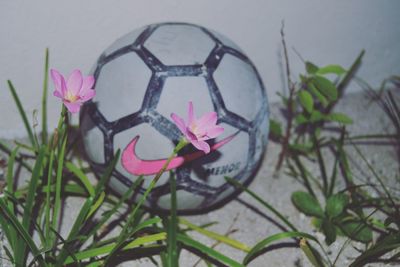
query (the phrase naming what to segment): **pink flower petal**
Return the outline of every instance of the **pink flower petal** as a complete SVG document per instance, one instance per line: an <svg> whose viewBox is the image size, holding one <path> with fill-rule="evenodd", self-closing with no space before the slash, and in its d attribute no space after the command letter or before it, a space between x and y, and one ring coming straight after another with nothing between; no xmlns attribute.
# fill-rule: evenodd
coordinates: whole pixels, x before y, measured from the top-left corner
<svg viewBox="0 0 400 267"><path fill-rule="evenodd" d="M207 130L207 135L209 139L214 138L221 134L224 130L224 128L220 126L216 126Z"/></svg>
<svg viewBox="0 0 400 267"><path fill-rule="evenodd" d="M199 119L198 119L196 123L198 128L207 128L216 124L217 120L217 113L215 112L210 112L205 114Z"/></svg>
<svg viewBox="0 0 400 267"><path fill-rule="evenodd" d="M195 134L193 134L190 130L186 129L185 133L184 133L187 140L191 142L191 141L195 140L199 140L198 139Z"/></svg>
<svg viewBox="0 0 400 267"><path fill-rule="evenodd" d="M209 144L204 141L192 140L191 142L193 145L194 146L198 149L204 151L207 155L210 151L210 147Z"/></svg>
<svg viewBox="0 0 400 267"><path fill-rule="evenodd" d="M69 103L71 102L64 101L64 105L65 105L69 112L74 113L78 113L80 109L81 105L81 103L77 102Z"/></svg>
<svg viewBox="0 0 400 267"><path fill-rule="evenodd" d="M86 94L87 91L94 88L92 88L93 86L95 81L94 76L88 76L84 78L83 77L82 87L80 93L82 94Z"/></svg>
<svg viewBox="0 0 400 267"><path fill-rule="evenodd" d="M59 91L62 96L64 96L66 92L65 80L63 76L56 70L55 69L51 69L50 71L52 80L55 85L56 91Z"/></svg>
<svg viewBox="0 0 400 267"><path fill-rule="evenodd" d="M195 118L193 109L193 105L192 101L189 101L188 108L188 121L187 125L191 125L194 122Z"/></svg>
<svg viewBox="0 0 400 267"><path fill-rule="evenodd" d="M89 89L85 91L84 95L83 96L81 91L80 94L81 92L80 98L82 102L85 102L91 99L95 96L96 93L95 90L91 89Z"/></svg>
<svg viewBox="0 0 400 267"><path fill-rule="evenodd" d="M76 70L73 71L69 77L67 83L67 89L74 95L78 95L81 89L83 83L81 71L76 69Z"/></svg>
<svg viewBox="0 0 400 267"><path fill-rule="evenodd" d="M53 93L54 96L62 99L64 98L61 92L57 90L56 89Z"/></svg>
<svg viewBox="0 0 400 267"><path fill-rule="evenodd" d="M171 116L172 119L177 126L180 131L184 134L186 135L186 126L184 120L180 117L174 113L172 113Z"/></svg>

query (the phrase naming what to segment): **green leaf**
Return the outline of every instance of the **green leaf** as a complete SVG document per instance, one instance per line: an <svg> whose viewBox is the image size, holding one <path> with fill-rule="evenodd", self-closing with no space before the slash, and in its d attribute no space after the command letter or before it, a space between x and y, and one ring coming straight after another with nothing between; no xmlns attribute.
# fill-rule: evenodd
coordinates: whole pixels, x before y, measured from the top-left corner
<svg viewBox="0 0 400 267"><path fill-rule="evenodd" d="M282 127L281 123L275 120L272 119L271 118L269 123L270 125L270 132L273 136L278 138L282 136Z"/></svg>
<svg viewBox="0 0 400 267"><path fill-rule="evenodd" d="M324 119L324 115L319 111L318 110L314 110L311 114L310 119L311 122L318 122L323 120Z"/></svg>
<svg viewBox="0 0 400 267"><path fill-rule="evenodd" d="M342 67L339 65L328 65L323 67L322 67L318 69L318 70L314 73L319 75L332 74L341 75L347 72L346 71L343 67Z"/></svg>
<svg viewBox="0 0 400 267"><path fill-rule="evenodd" d="M244 267L243 265L239 263L224 255L210 247L200 243L194 240L188 236L181 234L177 234L177 240L181 242L187 246L194 248L214 259L228 266L235 267Z"/></svg>
<svg viewBox="0 0 400 267"><path fill-rule="evenodd" d="M347 195L338 193L340 194L331 195L327 200L325 209L327 214L330 218L334 218L338 216L343 212L346 205L348 204L349 200Z"/></svg>
<svg viewBox="0 0 400 267"><path fill-rule="evenodd" d="M311 219L311 223L314 227L318 229L322 227L322 221L323 219L315 217L314 217L312 218Z"/></svg>
<svg viewBox="0 0 400 267"><path fill-rule="evenodd" d="M307 192L297 191L292 194L291 199L293 203L299 210L300 211L307 215L322 218L324 217L324 213L317 199Z"/></svg>
<svg viewBox="0 0 400 267"><path fill-rule="evenodd" d="M308 61L304 64L306 65L306 70L308 74L312 74L316 73L319 69L316 65Z"/></svg>
<svg viewBox="0 0 400 267"><path fill-rule="evenodd" d="M341 223L340 227L344 234L354 240L359 241L363 243L368 243L372 241L372 233L371 228L369 228L365 223L358 221L356 221L352 220L354 221L349 221Z"/></svg>
<svg viewBox="0 0 400 267"><path fill-rule="evenodd" d="M329 245L331 245L336 239L336 228L335 226L329 219L325 218L322 223L321 227L323 232L325 236L325 242Z"/></svg>
<svg viewBox="0 0 400 267"><path fill-rule="evenodd" d="M314 237L306 233L300 232L282 232L284 233L280 233L272 235L264 239L256 244L246 256L243 262L246 266L252 259L254 259L255 254L256 255L266 247L273 242L278 241L283 239L300 237L309 239L314 241L318 243L319 244L318 240Z"/></svg>
<svg viewBox="0 0 400 267"><path fill-rule="evenodd" d="M324 77L320 76L317 75L312 78L312 82L318 90L320 92L331 101L333 101L337 100L338 95L338 91L335 85L329 80Z"/></svg>
<svg viewBox="0 0 400 267"><path fill-rule="evenodd" d="M307 112L310 113L313 111L314 105L313 99L310 93L305 90L302 90L298 92L298 95L300 103Z"/></svg>
<svg viewBox="0 0 400 267"><path fill-rule="evenodd" d="M309 122L309 119L307 118L302 114L297 114L299 115L296 115L294 119L295 119L296 123L299 125Z"/></svg>
<svg viewBox="0 0 400 267"><path fill-rule="evenodd" d="M346 124L352 124L353 122L353 120L345 114L343 113L331 113L325 116L325 117L327 120L341 123Z"/></svg>
<svg viewBox="0 0 400 267"><path fill-rule="evenodd" d="M325 96L320 93L317 89L313 83L309 82L310 83L307 83L308 90L316 97L323 106L323 107L327 107L329 103Z"/></svg>

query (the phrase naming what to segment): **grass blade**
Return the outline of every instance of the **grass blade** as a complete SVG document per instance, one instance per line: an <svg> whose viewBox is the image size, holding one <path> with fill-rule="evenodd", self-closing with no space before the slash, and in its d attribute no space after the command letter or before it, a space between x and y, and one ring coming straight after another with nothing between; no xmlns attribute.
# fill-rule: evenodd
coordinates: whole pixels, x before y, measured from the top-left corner
<svg viewBox="0 0 400 267"><path fill-rule="evenodd" d="M46 144L47 142L48 129L47 128L47 100L48 82L49 62L49 50L50 49L46 48L45 53L44 75L43 85L42 104L42 131L41 136L42 134L42 144Z"/></svg>
<svg viewBox="0 0 400 267"><path fill-rule="evenodd" d="M196 249L216 260L222 263L232 267L241 267L245 266L240 263L235 261L230 258L211 248L205 245L200 243L185 235L178 233L177 236L177 240L182 243L189 247Z"/></svg>
<svg viewBox="0 0 400 267"><path fill-rule="evenodd" d="M67 257L69 252L69 247L71 242L76 239L77 236L85 221L89 216L88 216L93 206L93 203L96 203L98 199L101 199L101 194L103 193L104 187L106 183L110 177L113 170L119 158L120 151L118 150L112 161L105 171L98 183L95 189L95 195L87 198L79 213L79 214L73 225L71 230L65 243L59 254L57 261L57 266L61 266ZM62 147L65 148L65 142Z"/></svg>
<svg viewBox="0 0 400 267"><path fill-rule="evenodd" d="M72 194L76 196L77 195L83 197L87 197L88 195L85 189L81 186L77 184L66 184L63 188L63 192L70 195ZM27 194L28 190L29 189L25 187L16 191L15 192L15 198L17 199L21 199ZM41 187L41 193L54 192L55 192L55 186L54 184L49 187L47 186L48 185Z"/></svg>
<svg viewBox="0 0 400 267"><path fill-rule="evenodd" d="M143 176L140 176L130 188L124 194L119 200L112 208L112 209L104 213L99 222L96 223L96 224L86 236L90 237L96 233L104 224L122 205L126 200L130 198L133 192L136 188L143 180Z"/></svg>
<svg viewBox="0 0 400 267"><path fill-rule="evenodd" d="M36 144L32 129L27 118L26 113L23 108L17 93L11 81L9 80L7 80L10 91L17 106L17 108L20 114L26 129L29 139L31 143L32 147L38 147L37 142Z"/></svg>
<svg viewBox="0 0 400 267"><path fill-rule="evenodd" d="M90 198L87 198L80 211L71 229L67 239L64 243L64 244L60 251L57 261L56 266L62 266L62 264L68 256L73 254L69 249L73 247L71 243L75 240L78 233L84 223L85 219L86 219L91 207L93 202L93 197L88 197Z"/></svg>
<svg viewBox="0 0 400 267"><path fill-rule="evenodd" d="M379 241L371 247L365 251L352 262L349 266L352 267L365 266L367 263L372 262L390 251L394 250L400 247L400 234L398 233L387 236Z"/></svg>
<svg viewBox="0 0 400 267"><path fill-rule="evenodd" d="M64 162L65 150L67 141L67 137L66 135L63 139L61 148L58 154L58 160L56 176L55 198L54 202L54 206L52 222L52 227L53 229L57 229L59 224L58 223L58 219L61 206L61 188L63 172Z"/></svg>
<svg viewBox="0 0 400 267"><path fill-rule="evenodd" d="M71 162L66 162L66 168L74 174L82 183L84 185L90 196L94 196L95 192L95 191L91 183L85 174L81 169L77 167Z"/></svg>
<svg viewBox="0 0 400 267"><path fill-rule="evenodd" d="M129 224L127 225L129 226L122 228L128 230L128 232L124 232L123 230L117 240L116 244L110 252L105 261L106 266L109 262L115 255L118 251L125 247L126 247L128 240L133 234L142 229L146 227L157 223L161 221L162 220L158 217L154 217L154 218L149 219L134 227L131 226L131 222L128 218L128 220L125 225Z"/></svg>
<svg viewBox="0 0 400 267"><path fill-rule="evenodd" d="M76 253L75 256L78 260L91 259L89 258L97 257L108 254L113 250L116 244L112 244L96 248L89 249L81 252ZM134 240L126 245L123 249L124 250L130 249L148 244L149 243L165 240L167 236L166 233L162 232L163 233L160 233L149 235L143 237L139 237ZM64 265L69 264L74 262L73 257L69 257L65 260Z"/></svg>
<svg viewBox="0 0 400 267"><path fill-rule="evenodd" d="M352 79L353 78L361 63L363 57L365 53L365 50L362 50L353 63L349 70L348 70L343 78L337 86L338 94L339 94L338 99L339 99L343 96L345 88ZM325 110L324 113L327 114L331 113L331 111L334 107L338 101L338 100L331 102Z"/></svg>
<svg viewBox="0 0 400 267"><path fill-rule="evenodd" d="M1 229L4 233L9 243L11 248L14 252L16 251L15 246L15 241L17 237L15 229L14 229L11 227L9 227L9 221L6 220L5 215L4 217L2 213L0 213L0 223ZM9 253L10 259L12 260L15 258L13 257L12 257L11 253ZM13 213L14 213L13 209L8 212Z"/></svg>
<svg viewBox="0 0 400 267"><path fill-rule="evenodd" d="M7 174L6 178L7 188L7 192L12 196L14 196L14 183L13 179L14 175L14 166L15 160L19 147L17 146L11 153L8 161L7 168ZM5 230L6 234L8 238L11 248L15 251L17 244L17 235L14 228L8 228L6 225ZM13 201L7 201L8 207L11 212L15 215L15 213ZM9 231L6 230L9 229Z"/></svg>
<svg viewBox="0 0 400 267"><path fill-rule="evenodd" d="M299 245L301 249L313 266L318 267L323 267L324 265L321 260L321 259L317 257L312 248L307 244L307 240L305 238L301 238L300 241Z"/></svg>
<svg viewBox="0 0 400 267"><path fill-rule="evenodd" d="M94 213L101 205L104 201L105 197L105 192L101 192L101 193L97 200L96 201L91 207L88 214L87 213L87 217L86 219L90 218Z"/></svg>
<svg viewBox="0 0 400 267"><path fill-rule="evenodd" d="M100 179L94 191L94 198L97 198L104 189L106 184L111 176L112 172L114 169L119 159L120 155L120 151L119 148L114 156L114 157L109 166L108 166L103 174Z"/></svg>
<svg viewBox="0 0 400 267"><path fill-rule="evenodd" d="M45 246L47 249L51 247L52 241L51 235L52 235L50 231L51 225L50 215L51 205L50 200L51 190L47 190L46 194L45 209L45 220L44 224L45 232L46 242ZM54 147L51 147L50 156L48 165L47 180L47 188L50 188L52 183L53 172L54 160L54 155L55 151Z"/></svg>
<svg viewBox="0 0 400 267"><path fill-rule="evenodd" d="M306 233L300 232L282 232L284 233L280 233L272 235L264 239L256 244L246 256L243 262L246 266L252 259L254 259L255 254L256 255L260 252L266 247L273 242L289 238L304 238L312 240L318 243L319 244L318 240L314 237Z"/></svg>
<svg viewBox="0 0 400 267"><path fill-rule="evenodd" d="M32 219L32 209L35 203L35 197L39 181L40 176L42 173L44 156L46 151L44 146L40 148L38 156L34 166L31 179L29 185L28 193L26 198L22 221L22 226L28 233ZM26 246L19 242L18 248L20 251L19 257L16 258L17 260L20 259L26 260L25 250Z"/></svg>
<svg viewBox="0 0 400 267"><path fill-rule="evenodd" d="M8 145L6 145L1 139L0 141L0 149L3 150L6 154L11 155L12 150L10 149ZM16 158L17 161L20 162L22 166L26 168L29 172L32 172L32 167L27 164L21 157L19 154Z"/></svg>
<svg viewBox="0 0 400 267"><path fill-rule="evenodd" d="M234 248L241 250L245 252L250 252L251 248L244 244L233 239L227 237L223 235L210 231L198 226L191 223L185 219L181 218L179 218L179 222L184 225L191 229L196 231L204 235L213 239L221 242Z"/></svg>
<svg viewBox="0 0 400 267"><path fill-rule="evenodd" d="M25 244L24 243L24 247L27 245L31 250L33 254L33 256L38 258L39 263L42 264L39 266L46 266L41 255L41 253L28 232L24 227L18 220L16 216L9 210L6 204L3 199L4 198L0 198L0 208L5 215L7 216L11 223L10 225L12 225L20 235ZM23 258L18 258L20 259L14 259L16 260L20 260ZM24 264L19 265L24 267ZM19 266L17 262L16 264L18 266Z"/></svg>

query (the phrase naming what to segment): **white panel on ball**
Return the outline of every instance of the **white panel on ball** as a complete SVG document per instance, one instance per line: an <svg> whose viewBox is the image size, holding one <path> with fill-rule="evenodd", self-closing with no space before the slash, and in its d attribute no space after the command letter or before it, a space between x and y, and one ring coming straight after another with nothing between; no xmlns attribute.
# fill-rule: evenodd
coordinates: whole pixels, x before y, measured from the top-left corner
<svg viewBox="0 0 400 267"><path fill-rule="evenodd" d="M172 112L177 114L183 118L187 119L188 102L191 101L201 103L201 105L195 105L194 109L196 116L199 116L214 109L205 79L202 77L170 77L167 78L156 110L162 115L169 119Z"/></svg>
<svg viewBox="0 0 400 267"><path fill-rule="evenodd" d="M202 64L206 59L215 45L211 38L203 31L199 28L194 28L193 26L177 25L172 25L166 24L157 28L144 44L144 46L150 50L164 65L187 65Z"/></svg>
<svg viewBox="0 0 400 267"><path fill-rule="evenodd" d="M95 88L96 90L96 94L94 101L99 104L97 105L101 112L109 122L114 121L122 117L137 111L141 108L142 103L151 75L151 71L139 57L134 53L128 53L122 57L118 57L104 65L101 74L97 79Z"/></svg>
<svg viewBox="0 0 400 267"><path fill-rule="evenodd" d="M224 102L228 110L232 111L250 121L254 119L260 109L262 104L258 99L262 99L262 88L251 66L238 58L228 54L224 56L214 75L215 80L224 100Z"/></svg>
<svg viewBox="0 0 400 267"><path fill-rule="evenodd" d="M86 152L91 160L96 163L100 164L104 164L105 159L104 154L104 138L102 133L99 128L98 129L89 116L86 116L81 123L81 130L86 133L83 137L83 141Z"/></svg>

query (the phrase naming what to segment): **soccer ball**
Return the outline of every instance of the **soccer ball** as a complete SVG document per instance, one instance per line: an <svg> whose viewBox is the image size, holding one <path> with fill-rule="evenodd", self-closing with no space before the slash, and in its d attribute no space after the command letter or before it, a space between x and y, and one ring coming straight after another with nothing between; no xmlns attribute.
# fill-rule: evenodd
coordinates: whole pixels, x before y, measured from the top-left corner
<svg viewBox="0 0 400 267"><path fill-rule="evenodd" d="M162 162L170 155L182 135L170 117L171 112L186 118L188 102L192 101L197 118L206 112L215 111L218 115L218 124L224 127L224 133L209 144L218 147L208 154L186 162L173 169L177 186L177 205L179 213L193 213L204 212L220 206L237 194L236 188L225 180L226 175L246 185L251 181L262 157L267 142L269 126L267 96L260 77L252 63L237 45L219 33L196 25L184 23L162 23L147 26L133 31L114 42L99 58L92 72L96 80L95 86L96 96L91 102L85 104L81 112L80 123L85 151L95 172L99 174L103 172L118 149L124 151L133 142L129 152L140 164ZM147 198L145 206L153 210L166 211L170 209L170 172L165 172ZM120 194L124 194L140 174L125 169L120 160L113 171L109 184L110 188ZM135 199L143 193L154 176L152 172L146 172L144 182L138 190ZM183 156L198 152L192 145L187 145L178 156Z"/></svg>

